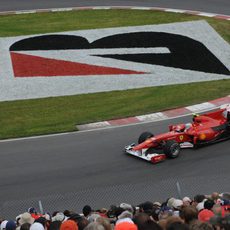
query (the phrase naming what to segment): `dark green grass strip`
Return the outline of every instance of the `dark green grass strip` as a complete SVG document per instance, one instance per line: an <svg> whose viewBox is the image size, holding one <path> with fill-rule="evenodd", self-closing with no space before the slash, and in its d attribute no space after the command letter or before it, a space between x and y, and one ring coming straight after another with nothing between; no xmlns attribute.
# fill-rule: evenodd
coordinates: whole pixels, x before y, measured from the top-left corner
<svg viewBox="0 0 230 230"><path fill-rule="evenodd" d="M230 40L230 21L218 19L175 13L168 13L156 11L136 10L85 10L83 11L62 12L48 13L30 14L18 15L0 16L0 36L12 36L55 32L77 30L88 29L103 28L125 26L156 24L190 21L193 20L205 20L212 26L229 42Z"/></svg>
<svg viewBox="0 0 230 230"><path fill-rule="evenodd" d="M132 116L155 112L198 103L228 95L230 91L230 80L216 81L178 85L155 87L122 91L81 95L31 100L26 100L10 102L4 102L0 103L0 139L27 136L72 131L76 131L76 124L81 124L112 119Z"/></svg>

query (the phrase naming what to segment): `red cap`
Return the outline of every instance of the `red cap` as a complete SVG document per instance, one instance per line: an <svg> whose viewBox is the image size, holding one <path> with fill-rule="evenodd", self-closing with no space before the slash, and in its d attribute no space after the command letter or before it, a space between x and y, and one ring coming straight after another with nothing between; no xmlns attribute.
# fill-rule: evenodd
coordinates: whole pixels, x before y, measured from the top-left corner
<svg viewBox="0 0 230 230"><path fill-rule="evenodd" d="M210 218L214 216L214 213L211 211L207 209L203 209L203 210L199 212L198 217L199 220L203 222L207 222L211 219Z"/></svg>
<svg viewBox="0 0 230 230"><path fill-rule="evenodd" d="M133 223L127 222L122 222L117 224L116 223L114 230L138 230L137 226Z"/></svg>
<svg viewBox="0 0 230 230"><path fill-rule="evenodd" d="M76 222L72 220L68 220L64 222L63 222L60 227L60 230L78 230L78 227Z"/></svg>

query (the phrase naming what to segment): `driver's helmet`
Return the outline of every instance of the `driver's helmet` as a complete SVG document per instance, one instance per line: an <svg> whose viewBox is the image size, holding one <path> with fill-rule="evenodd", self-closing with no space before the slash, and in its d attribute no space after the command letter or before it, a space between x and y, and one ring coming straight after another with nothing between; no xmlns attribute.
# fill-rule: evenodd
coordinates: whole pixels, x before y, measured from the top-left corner
<svg viewBox="0 0 230 230"><path fill-rule="evenodd" d="M190 123L186 123L185 126L185 130L187 130L192 127L192 124Z"/></svg>
<svg viewBox="0 0 230 230"><path fill-rule="evenodd" d="M199 116L198 114L194 113L193 116L193 120L192 118L193 122L195 122L195 118Z"/></svg>

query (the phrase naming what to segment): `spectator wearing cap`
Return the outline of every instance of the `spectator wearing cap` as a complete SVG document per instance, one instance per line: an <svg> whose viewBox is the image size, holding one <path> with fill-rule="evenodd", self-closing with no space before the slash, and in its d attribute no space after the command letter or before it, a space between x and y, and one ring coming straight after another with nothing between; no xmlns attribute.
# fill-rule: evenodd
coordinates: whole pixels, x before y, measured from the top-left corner
<svg viewBox="0 0 230 230"><path fill-rule="evenodd" d="M3 220L1 223L0 228L1 230L5 230L7 222L9 221L7 220Z"/></svg>
<svg viewBox="0 0 230 230"><path fill-rule="evenodd" d="M5 230L16 230L16 225L15 221L11 220L9 220L6 224Z"/></svg>
<svg viewBox="0 0 230 230"><path fill-rule="evenodd" d="M37 213L36 209L32 207L30 207L27 212L30 213L33 218L36 219L42 216L42 215Z"/></svg>
<svg viewBox="0 0 230 230"><path fill-rule="evenodd" d="M72 220L68 220L66 221L65 221L61 224L60 229L61 230L78 230L78 226L76 222Z"/></svg>
<svg viewBox="0 0 230 230"><path fill-rule="evenodd" d="M211 210L205 209L203 209L203 210L199 212L198 216L198 220L200 220L202 222L207 222L211 219L210 218L214 216L214 214Z"/></svg>
<svg viewBox="0 0 230 230"><path fill-rule="evenodd" d="M205 195L201 194L197 194L196 196L195 194L192 205L193 205L198 209L196 210L200 211L204 208L203 205L206 198Z"/></svg>
<svg viewBox="0 0 230 230"><path fill-rule="evenodd" d="M187 206L191 205L192 201L189 197L185 197L181 200L183 201L183 206Z"/></svg>
<svg viewBox="0 0 230 230"><path fill-rule="evenodd" d="M117 223L114 228L114 230L138 230L137 226L132 222L123 221L118 223Z"/></svg>
<svg viewBox="0 0 230 230"><path fill-rule="evenodd" d="M87 218L90 216L93 211L91 207L92 206L86 205L85 205L82 210L83 215Z"/></svg>
<svg viewBox="0 0 230 230"><path fill-rule="evenodd" d="M51 217L52 222L55 221L59 221L63 222L65 219L66 218L63 212L57 212L53 213L52 219Z"/></svg>
<svg viewBox="0 0 230 230"><path fill-rule="evenodd" d="M171 208L172 208L172 205L175 199L176 198L172 197L168 199L166 203L167 206Z"/></svg>
<svg viewBox="0 0 230 230"><path fill-rule="evenodd" d="M134 209L132 205L126 203L122 203L121 202L120 207L126 211L128 211L133 214L134 214Z"/></svg>
<svg viewBox="0 0 230 230"><path fill-rule="evenodd" d="M131 212L127 211L123 211L118 217L118 219L116 223L117 224L119 224L121 222L127 222L134 223L132 219L133 218L133 214Z"/></svg>
<svg viewBox="0 0 230 230"><path fill-rule="evenodd" d="M151 215L152 211L153 211L153 207L154 207L153 203L149 201L147 201L139 205L140 210L138 211L146 213L150 215Z"/></svg>
<svg viewBox="0 0 230 230"><path fill-rule="evenodd" d="M75 213L75 211L69 210L65 209L67 210L64 210L63 214L68 218L69 217L73 214ZM59 212L58 210L57 212ZM54 217L54 214L53 215Z"/></svg>
<svg viewBox="0 0 230 230"><path fill-rule="evenodd" d="M203 210L204 208L204 202L201 202L197 204L196 208L198 211L199 212Z"/></svg>
<svg viewBox="0 0 230 230"><path fill-rule="evenodd" d="M20 219L18 221L19 226L24 225L22 224L27 223L32 224L34 221L34 219L29 212L24 212L26 213L21 214Z"/></svg>
<svg viewBox="0 0 230 230"><path fill-rule="evenodd" d="M182 205L183 207L183 201L179 199L174 199L172 203L173 213L173 215L179 216L179 210L180 212Z"/></svg>
<svg viewBox="0 0 230 230"><path fill-rule="evenodd" d="M205 199L204 205L204 209L212 210L213 207L215 203L214 202L212 199L207 199L206 201Z"/></svg>

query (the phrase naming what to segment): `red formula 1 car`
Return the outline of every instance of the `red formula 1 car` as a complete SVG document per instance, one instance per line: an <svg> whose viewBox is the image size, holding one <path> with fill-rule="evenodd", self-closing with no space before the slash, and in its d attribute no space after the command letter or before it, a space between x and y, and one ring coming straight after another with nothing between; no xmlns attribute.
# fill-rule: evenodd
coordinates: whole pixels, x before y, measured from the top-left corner
<svg viewBox="0 0 230 230"><path fill-rule="evenodd" d="M215 111L200 115L194 115L192 123L172 125L169 126L169 132L168 132L154 136L151 132L145 132L140 135L138 141L138 145L132 144L125 147L125 152L148 161L155 163L165 160L167 158L174 158L178 157L180 152L181 148L192 148L201 146L225 140L230 138L230 105L224 105L219 109Z"/></svg>

